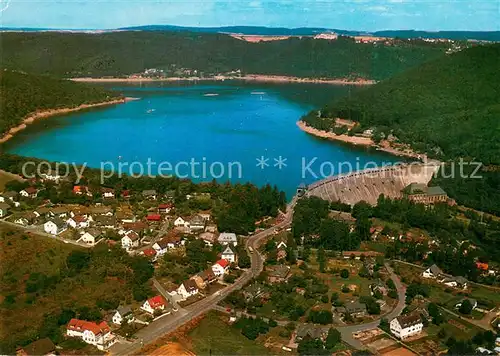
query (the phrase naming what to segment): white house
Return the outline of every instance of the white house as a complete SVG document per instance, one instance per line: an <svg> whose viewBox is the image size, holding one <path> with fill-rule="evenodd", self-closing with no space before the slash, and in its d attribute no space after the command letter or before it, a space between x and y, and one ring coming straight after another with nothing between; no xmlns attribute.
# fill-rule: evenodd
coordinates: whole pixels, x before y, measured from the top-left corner
<svg viewBox="0 0 500 356"><path fill-rule="evenodd" d="M115 324L120 325L125 321L128 323L130 323L134 321L134 317L130 306L123 306L118 308L112 318L112 322Z"/></svg>
<svg viewBox="0 0 500 356"><path fill-rule="evenodd" d="M165 239L163 239L153 244L152 248L156 251L156 254L158 257L163 255L167 252L169 248L168 245L168 241Z"/></svg>
<svg viewBox="0 0 500 356"><path fill-rule="evenodd" d="M102 197L106 199L110 199L115 197L115 194L114 189L110 188L102 188Z"/></svg>
<svg viewBox="0 0 500 356"><path fill-rule="evenodd" d="M235 263L236 261L236 256L232 249L231 249L229 245L228 245L224 251L222 253L221 258L226 260L230 262L231 263Z"/></svg>
<svg viewBox="0 0 500 356"><path fill-rule="evenodd" d="M47 221L44 225L44 231L47 233L54 235L58 235L63 232L67 229L67 227L66 223L59 218L54 218L54 219Z"/></svg>
<svg viewBox="0 0 500 356"><path fill-rule="evenodd" d="M87 228L90 226L91 218L87 218L86 216L82 215L74 215L76 216L70 218L66 221L68 225L74 228L80 229L81 228Z"/></svg>
<svg viewBox="0 0 500 356"><path fill-rule="evenodd" d="M19 192L20 195L24 197L31 198L36 198L38 193L38 189L34 187L27 187Z"/></svg>
<svg viewBox="0 0 500 356"><path fill-rule="evenodd" d="M95 229L92 229L87 231L80 237L82 238L78 239L85 243L92 246L95 245L95 244L97 240L100 235L100 233L99 231Z"/></svg>
<svg viewBox="0 0 500 356"><path fill-rule="evenodd" d="M435 279L444 272L436 265L434 263L432 266L425 270L422 274L423 277L426 278L431 278Z"/></svg>
<svg viewBox="0 0 500 356"><path fill-rule="evenodd" d="M140 238L138 234L130 229L121 239L122 247L123 248L127 250L138 247Z"/></svg>
<svg viewBox="0 0 500 356"><path fill-rule="evenodd" d="M174 222L174 226L177 227L189 227L189 222L185 221L182 217L178 217Z"/></svg>
<svg viewBox="0 0 500 356"><path fill-rule="evenodd" d="M466 289L468 285L468 281L464 277L458 276L460 277L455 277L447 278L443 280L442 281L443 284L449 287L454 287L459 288Z"/></svg>
<svg viewBox="0 0 500 356"><path fill-rule="evenodd" d="M195 281L190 279L190 280L185 281L178 287L177 292L180 296L181 295L183 299L186 299L199 293L198 287Z"/></svg>
<svg viewBox="0 0 500 356"><path fill-rule="evenodd" d="M173 204L169 203L165 204L160 204L158 207L158 213L165 214L166 214L170 213L173 208Z"/></svg>
<svg viewBox="0 0 500 356"><path fill-rule="evenodd" d="M203 231L205 227L205 220L199 215L195 215L189 222L190 227L191 231Z"/></svg>
<svg viewBox="0 0 500 356"><path fill-rule="evenodd" d="M282 249L287 249L287 245L284 241L280 241L277 245L276 247L278 250L284 248Z"/></svg>
<svg viewBox="0 0 500 356"><path fill-rule="evenodd" d="M42 173L40 176L45 180L47 180L57 182L62 178L58 173L57 171L49 171L46 173Z"/></svg>
<svg viewBox="0 0 500 356"><path fill-rule="evenodd" d="M393 319L390 323L390 331L398 338L402 340L412 336L417 335L421 333L423 328L423 324L420 315L416 314L410 314L412 315L400 316Z"/></svg>
<svg viewBox="0 0 500 356"><path fill-rule="evenodd" d="M157 198L157 194L156 190L145 190L141 192L143 193L142 194L145 199L154 200L158 199Z"/></svg>
<svg viewBox="0 0 500 356"><path fill-rule="evenodd" d="M222 259L218 261L212 266L212 269L215 275L218 277L222 276L229 268L230 263L226 260Z"/></svg>
<svg viewBox="0 0 500 356"><path fill-rule="evenodd" d="M237 239L236 234L232 233L221 233L218 238L218 242L223 245L233 244L231 245L236 246L237 246Z"/></svg>
<svg viewBox="0 0 500 356"><path fill-rule="evenodd" d="M111 346L117 341L114 334L112 334L108 325L104 320L99 324L92 322L83 320L75 319L71 319L67 326L66 333L67 331L67 336L73 337L77 337L81 339L85 342L92 345L96 346L100 350L106 350Z"/></svg>
<svg viewBox="0 0 500 356"><path fill-rule="evenodd" d="M141 307L141 309L153 315L156 310L164 311L165 307L166 307L167 303L163 296L159 295L156 296L151 298L150 298L144 302L144 303Z"/></svg>
<svg viewBox="0 0 500 356"><path fill-rule="evenodd" d="M8 204L4 203L0 203L0 218L1 218L5 217L8 213L8 211L10 207Z"/></svg>
<svg viewBox="0 0 500 356"><path fill-rule="evenodd" d="M24 218L25 217L21 217L16 219L15 218L14 223L15 223L22 226L28 226L29 224L29 223L28 219Z"/></svg>

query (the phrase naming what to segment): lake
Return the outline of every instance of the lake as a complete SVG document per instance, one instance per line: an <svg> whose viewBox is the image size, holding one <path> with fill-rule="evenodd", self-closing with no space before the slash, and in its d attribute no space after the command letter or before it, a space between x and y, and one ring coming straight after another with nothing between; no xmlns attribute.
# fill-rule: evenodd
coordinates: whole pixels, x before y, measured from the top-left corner
<svg viewBox="0 0 500 356"><path fill-rule="evenodd" d="M205 83L150 83L145 85L111 86L128 96L140 99L122 104L42 120L31 125L8 143L7 152L54 161L71 162L97 168L112 168L127 173L173 174L199 181L213 180L239 182L251 182L257 185L275 184L291 197L299 184L313 182L322 177L347 171L350 165L355 169L396 162L397 158L376 151L348 146L312 137L299 129L295 124L303 114L336 98L347 95L358 88L315 84L272 84L233 82Z"/></svg>

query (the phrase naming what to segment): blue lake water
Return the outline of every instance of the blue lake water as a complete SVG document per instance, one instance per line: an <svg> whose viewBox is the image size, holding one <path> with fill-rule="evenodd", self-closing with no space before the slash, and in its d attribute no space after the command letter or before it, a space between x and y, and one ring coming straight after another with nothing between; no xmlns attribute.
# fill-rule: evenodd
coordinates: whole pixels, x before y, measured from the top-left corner
<svg viewBox="0 0 500 356"><path fill-rule="evenodd" d="M308 111L338 97L349 94L352 88L321 85L292 84L275 85L228 82L195 84L150 84L143 86L122 86L113 88L129 96L141 99L123 104L42 120L32 125L8 143L7 152L54 161L74 162L97 168L104 164L105 168L122 166L122 171L141 172L139 161L146 173L149 158L152 173L158 174L158 164L162 161L162 173L186 176L196 181L208 180L250 182L258 185L275 184L291 197L300 183L311 183L325 175L336 174L347 169L346 163L362 168L370 161L371 166L394 162L398 159L376 151L362 149L316 138L301 131L296 125L297 120ZM261 166L257 165L262 157ZM344 161L344 167L338 167Z"/></svg>

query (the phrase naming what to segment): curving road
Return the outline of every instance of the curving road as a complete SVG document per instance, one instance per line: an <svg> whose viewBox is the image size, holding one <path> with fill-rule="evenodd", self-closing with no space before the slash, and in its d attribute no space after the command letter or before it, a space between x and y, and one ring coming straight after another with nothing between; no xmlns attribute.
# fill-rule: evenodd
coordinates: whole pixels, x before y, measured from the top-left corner
<svg viewBox="0 0 500 356"><path fill-rule="evenodd" d="M257 276L262 272L264 258L258 251L259 244L267 237L274 234L275 229L285 227L290 224L293 214L293 209L297 200L295 197L287 207L287 211L282 222L270 228L250 236L246 241L246 247L252 247L254 251L251 255L251 268L243 273L235 283L211 295L204 299L176 312L171 315L158 319L136 333L137 340L129 343L122 343L113 345L110 349L110 353L118 355L128 355L138 352L145 345L152 342L158 338L173 331L187 322L208 311L214 307L231 293L236 290L240 289L250 281L253 277Z"/></svg>
<svg viewBox="0 0 500 356"><path fill-rule="evenodd" d="M385 266L389 273L390 277L394 282L398 293L398 303L394 309L390 312L384 315L381 315L378 319L368 323L355 325L336 327L342 335L342 340L354 347L358 349L363 349L364 347L362 343L358 340L353 337L353 333L359 332L371 329L378 327L381 319L384 318L388 319L389 321L395 317L399 316L405 307L406 293L406 289L401 282L398 276L394 272L387 262Z"/></svg>
<svg viewBox="0 0 500 356"><path fill-rule="evenodd" d="M262 241L269 236L273 235L276 229L287 227L291 222L293 214L293 209L296 203L296 198L294 198L287 208L287 212L284 216L283 221L273 227L257 233L249 237L246 241L246 248L253 247L253 252L251 255L251 268L243 273L235 283L194 304L182 309L172 315L158 319L139 331L136 335L137 339L133 342L116 344L110 349L110 353L120 355L125 355L136 353L144 346L160 337L173 331L187 322L214 308L218 309L216 305L234 291L240 289L245 285L253 278L259 275L263 269L264 257L259 253L258 248ZM405 306L405 288L390 266L386 263L385 265L389 273L390 277L395 283L398 293L398 304L392 311L369 323L356 325L335 327L340 331L343 341L358 349L363 349L364 347L361 343L353 337L353 333L362 331L378 327L381 317L391 319L401 314Z"/></svg>

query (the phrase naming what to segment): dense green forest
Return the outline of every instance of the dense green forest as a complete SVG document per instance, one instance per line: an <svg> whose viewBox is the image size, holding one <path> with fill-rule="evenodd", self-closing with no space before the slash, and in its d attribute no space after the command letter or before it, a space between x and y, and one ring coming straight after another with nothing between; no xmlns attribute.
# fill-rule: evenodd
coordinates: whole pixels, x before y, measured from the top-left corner
<svg viewBox="0 0 500 356"><path fill-rule="evenodd" d="M458 174L453 177L449 177L452 173L452 162L442 167L438 175L432 179L431 185L439 185L446 191L448 195L454 198L458 204L474 208L478 210L500 216L500 172L492 167L488 171L487 167L482 167L478 172L474 172L477 168L473 165L468 165L463 168L465 174L463 178ZM459 173L456 166L457 171L455 173Z"/></svg>
<svg viewBox="0 0 500 356"><path fill-rule="evenodd" d="M71 107L75 107L84 104L96 103L106 101L117 97L117 93L112 93L103 89L89 86L85 84L77 83L66 80L56 79L43 76L39 76L4 70L0 72L0 107L1 111L0 122L0 133L6 131L10 128L17 125L30 113L40 110Z"/></svg>
<svg viewBox="0 0 500 356"><path fill-rule="evenodd" d="M31 73L56 75L62 77L76 77L123 76L144 71L147 67L168 70L184 68L201 71L207 75L227 72L239 69L245 73L283 75L303 77L359 77L378 80L390 77L416 65L442 55L449 45L427 43L420 40L397 41L395 45L371 44L356 44L353 38L342 37L335 41L292 38L288 40L253 43L242 41L223 34L209 34L185 32L152 32L133 31L97 34L42 32L6 32L0 34L2 45L2 66Z"/></svg>
<svg viewBox="0 0 500 356"><path fill-rule="evenodd" d="M500 44L472 48L428 62L367 89L358 91L349 97L341 99L324 108L319 119L316 112L311 113L304 118L307 123L315 127L324 128L326 118L339 117L351 119L361 123L362 127L377 127L380 132L388 133L391 129L401 141L411 144L415 149L423 151L441 159L453 159L462 157L479 160L486 164L500 164L500 145L498 141L500 126L500 73L499 68Z"/></svg>

